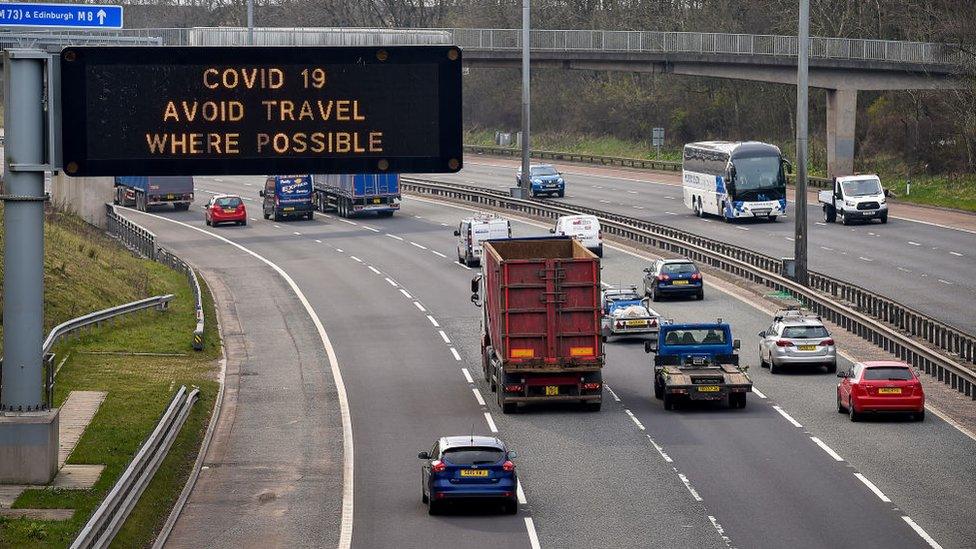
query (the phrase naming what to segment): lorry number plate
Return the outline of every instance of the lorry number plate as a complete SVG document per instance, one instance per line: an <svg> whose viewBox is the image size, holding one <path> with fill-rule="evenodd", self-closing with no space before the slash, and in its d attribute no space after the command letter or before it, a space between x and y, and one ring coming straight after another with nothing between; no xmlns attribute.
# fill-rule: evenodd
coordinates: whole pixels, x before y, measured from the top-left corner
<svg viewBox="0 0 976 549"><path fill-rule="evenodd" d="M378 204L382 202L383 201L379 198L373 198L373 202L374 204Z"/></svg>
<svg viewBox="0 0 976 549"><path fill-rule="evenodd" d="M699 392L718 392L720 388L717 386L699 386L698 389Z"/></svg>
<svg viewBox="0 0 976 549"><path fill-rule="evenodd" d="M545 395L548 396L555 396L559 394L559 387L557 386L546 386L545 389Z"/></svg>

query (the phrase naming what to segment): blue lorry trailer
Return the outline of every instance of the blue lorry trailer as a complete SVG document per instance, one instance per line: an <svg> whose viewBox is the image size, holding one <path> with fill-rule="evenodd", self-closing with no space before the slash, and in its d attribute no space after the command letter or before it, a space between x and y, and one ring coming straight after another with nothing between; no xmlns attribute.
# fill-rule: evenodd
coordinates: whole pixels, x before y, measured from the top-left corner
<svg viewBox="0 0 976 549"><path fill-rule="evenodd" d="M317 174L313 176L315 210L321 211L336 211L340 217L349 217L374 211L381 217L388 217L400 209L400 180L398 174Z"/></svg>
<svg viewBox="0 0 976 549"><path fill-rule="evenodd" d="M117 176L114 183L114 204L135 207L140 211L144 211L153 206L172 204L176 210L187 210L194 199L194 184L192 176Z"/></svg>

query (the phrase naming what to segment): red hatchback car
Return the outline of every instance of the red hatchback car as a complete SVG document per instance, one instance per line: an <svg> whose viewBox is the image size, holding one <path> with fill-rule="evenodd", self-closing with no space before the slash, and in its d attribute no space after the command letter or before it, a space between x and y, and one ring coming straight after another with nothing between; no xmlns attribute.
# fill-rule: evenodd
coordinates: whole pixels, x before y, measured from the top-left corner
<svg viewBox="0 0 976 549"><path fill-rule="evenodd" d="M243 201L239 196L231 195L217 195L212 197L210 201L205 207L205 220L207 225L212 226L216 226L220 223L227 223L232 222L239 225L247 225L247 219L246 209Z"/></svg>
<svg viewBox="0 0 976 549"><path fill-rule="evenodd" d="M925 398L922 386L913 369L904 363L893 361L869 361L855 364L847 371L841 371L837 375L842 378L837 387L837 408L839 413L848 413L851 421L857 421L867 412L883 412L910 413L916 421L923 421L925 416Z"/></svg>

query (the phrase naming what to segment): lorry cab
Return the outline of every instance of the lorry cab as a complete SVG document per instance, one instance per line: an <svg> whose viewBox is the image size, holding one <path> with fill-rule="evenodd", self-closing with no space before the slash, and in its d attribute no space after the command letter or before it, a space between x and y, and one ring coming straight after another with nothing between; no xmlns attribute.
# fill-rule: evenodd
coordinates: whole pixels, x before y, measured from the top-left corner
<svg viewBox="0 0 976 549"><path fill-rule="evenodd" d="M457 238L457 250L458 262L470 266L480 265L483 252L482 242L486 240L494 240L510 238L512 234L509 220L497 216L493 214L482 213L462 220L454 233Z"/></svg>
<svg viewBox="0 0 976 549"><path fill-rule="evenodd" d="M855 220L862 220L869 221L877 218L882 224L887 223L888 215L887 198L890 192L883 188L877 175L869 174L837 177L833 179L833 189L819 192L818 197L823 209L824 222L830 223L839 220L842 224L846 225Z"/></svg>
<svg viewBox="0 0 976 549"><path fill-rule="evenodd" d="M310 175L291 175L279 176L267 176L263 190L258 191L263 200L262 207L264 219L269 219L273 217L275 221L280 221L284 218L304 217L312 220L314 209L312 199L312 181Z"/></svg>
<svg viewBox="0 0 976 549"><path fill-rule="evenodd" d="M603 249L602 230L598 218L593 215L570 215L558 217L555 227L549 231L558 236L569 236L574 238L599 257L603 257Z"/></svg>

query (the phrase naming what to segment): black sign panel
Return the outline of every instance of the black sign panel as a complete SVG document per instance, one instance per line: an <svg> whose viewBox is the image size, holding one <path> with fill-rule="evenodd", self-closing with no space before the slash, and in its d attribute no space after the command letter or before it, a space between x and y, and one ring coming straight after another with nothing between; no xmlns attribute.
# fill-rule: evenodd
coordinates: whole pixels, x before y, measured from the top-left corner
<svg viewBox="0 0 976 549"><path fill-rule="evenodd" d="M461 51L453 46L381 47L70 47L61 52L63 170L71 176L147 175L188 175L309 173L456 172L462 167L461 88Z"/></svg>

